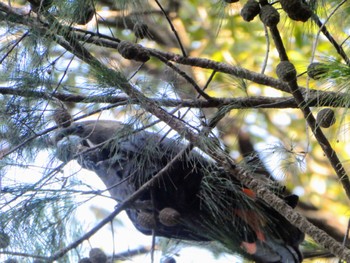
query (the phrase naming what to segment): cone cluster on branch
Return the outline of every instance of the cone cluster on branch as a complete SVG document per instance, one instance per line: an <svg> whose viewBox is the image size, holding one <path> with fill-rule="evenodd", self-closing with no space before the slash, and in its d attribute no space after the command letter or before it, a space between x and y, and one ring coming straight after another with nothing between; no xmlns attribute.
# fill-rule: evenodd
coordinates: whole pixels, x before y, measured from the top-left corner
<svg viewBox="0 0 350 263"><path fill-rule="evenodd" d="M280 14L273 5L264 0L259 1L255 0L248 0L243 6L241 10L241 15L244 20L248 22L252 20L259 14L262 21L267 27L276 26L278 23L280 18ZM312 11L309 6L300 0L279 0L283 11L287 14L290 19L297 21L305 22L309 20L312 15Z"/></svg>
<svg viewBox="0 0 350 263"><path fill-rule="evenodd" d="M137 44L134 44L128 41L121 41L118 45L118 51L124 58L133 60L141 62L147 62L150 58L150 57L147 51L141 46Z"/></svg>
<svg viewBox="0 0 350 263"><path fill-rule="evenodd" d="M336 121L334 110L327 108L325 108L318 112L317 116L316 117L316 124L320 126L320 127L327 128L331 127Z"/></svg>

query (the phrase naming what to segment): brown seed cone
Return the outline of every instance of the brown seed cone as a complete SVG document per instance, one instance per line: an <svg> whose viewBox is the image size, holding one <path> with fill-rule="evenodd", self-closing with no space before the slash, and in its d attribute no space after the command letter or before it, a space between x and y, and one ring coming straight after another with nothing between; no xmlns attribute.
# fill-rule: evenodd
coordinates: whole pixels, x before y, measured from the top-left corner
<svg viewBox="0 0 350 263"><path fill-rule="evenodd" d="M312 16L312 12L308 5L307 5L300 0L280 0L280 3L282 8L288 15L292 20L305 22Z"/></svg>
<svg viewBox="0 0 350 263"><path fill-rule="evenodd" d="M260 10L260 18L263 23L268 27L272 27L277 25L278 24L280 20L280 16L277 10L271 5L267 4L267 5L262 6Z"/></svg>
<svg viewBox="0 0 350 263"><path fill-rule="evenodd" d="M143 49L140 45L134 44L130 42L126 41L121 41L118 45L118 51L123 57L127 59L131 59L136 61L145 62L149 60L150 58L149 54L148 54L147 50Z"/></svg>
<svg viewBox="0 0 350 263"><path fill-rule="evenodd" d="M147 229L155 229L156 225L156 221L153 214L151 213L143 212L139 212L137 216L137 220L138 224Z"/></svg>
<svg viewBox="0 0 350 263"><path fill-rule="evenodd" d="M72 118L72 117L68 111L64 107L60 107L55 110L53 114L53 119L57 125L57 126L62 127L67 127L71 125L73 121Z"/></svg>
<svg viewBox="0 0 350 263"><path fill-rule="evenodd" d="M312 15L313 14L311 10L306 4L302 3L299 9L294 11L290 12L287 13L290 19L297 21L306 22Z"/></svg>
<svg viewBox="0 0 350 263"><path fill-rule="evenodd" d="M98 248L94 248L90 250L89 255L89 256L91 263L105 263L107 262L107 258L106 254L100 249Z"/></svg>
<svg viewBox="0 0 350 263"><path fill-rule="evenodd" d="M292 12L298 10L301 5L301 0L281 0L279 1L283 10L287 13Z"/></svg>
<svg viewBox="0 0 350 263"><path fill-rule="evenodd" d="M92 20L93 17L95 13L94 7L90 5L86 5L88 6L83 6L83 11L81 10L77 10L75 18L75 22L79 25L85 25Z"/></svg>
<svg viewBox="0 0 350 263"><path fill-rule="evenodd" d="M244 20L248 22L254 19L260 12L260 6L258 2L254 0L248 0L248 1L243 7L240 14Z"/></svg>
<svg viewBox="0 0 350 263"><path fill-rule="evenodd" d="M321 78L324 77L325 73L327 73L328 70L326 65L322 63L316 62L314 62L309 65L307 69L307 73L309 77L316 80Z"/></svg>
<svg viewBox="0 0 350 263"><path fill-rule="evenodd" d="M316 123L321 127L326 128L328 128L333 125L336 121L336 119L335 114L333 110L329 108L325 108L318 112L316 119Z"/></svg>
<svg viewBox="0 0 350 263"><path fill-rule="evenodd" d="M181 217L180 213L176 210L172 208L168 207L163 209L159 212L159 220L163 225L168 226L174 226L178 224Z"/></svg>
<svg viewBox="0 0 350 263"><path fill-rule="evenodd" d="M288 61L282 61L277 65L276 69L276 73L279 79L283 81L288 82L292 81L296 79L296 70L293 64Z"/></svg>

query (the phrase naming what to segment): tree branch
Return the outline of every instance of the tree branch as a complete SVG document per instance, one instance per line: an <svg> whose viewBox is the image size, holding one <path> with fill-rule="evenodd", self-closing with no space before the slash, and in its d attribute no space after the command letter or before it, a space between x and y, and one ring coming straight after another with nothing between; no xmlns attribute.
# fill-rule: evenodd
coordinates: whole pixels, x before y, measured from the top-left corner
<svg viewBox="0 0 350 263"><path fill-rule="evenodd" d="M186 57L177 54L144 47L141 47L152 56L159 58L161 57L166 61L172 61L180 64L212 70L255 82L255 83L272 87L285 92L290 93L288 85L280 80L236 66L229 65L224 63L202 58ZM56 28L57 32L53 32L49 28L48 24L41 23L24 15L19 14L5 4L0 2L0 10L3 10L13 18L10 21L28 26L37 30L49 33L51 36L55 33L66 35L67 31L75 41L81 41L95 45L117 49L120 40L102 34L89 31L78 30L72 27L62 26ZM58 21L56 25L59 25Z"/></svg>
<svg viewBox="0 0 350 263"><path fill-rule="evenodd" d="M295 72L295 77L291 78L291 80L287 80L291 92L295 100L303 114L305 119L310 127L316 139L324 152L342 184L348 198L350 199L350 181L346 171L328 140L322 131L321 127L315 123L316 121L311 111L306 102L302 93L299 89ZM269 28L275 42L275 45L280 55L281 60L288 61L288 58L281 38L278 30L276 26ZM285 73L290 75L290 72Z"/></svg>
<svg viewBox="0 0 350 263"><path fill-rule="evenodd" d="M276 108L299 108L293 97L277 97L255 96L251 96L249 97L223 98L216 98L212 100L193 99L174 99L150 98L153 102L165 107L179 107L202 108L217 108L223 106L227 106L232 109L265 108L269 109ZM138 101L130 99L129 97L123 96L89 95L88 96L57 92L53 93L42 91L24 89L20 89L9 87L0 87L0 94L5 95L11 95L29 98L45 99L55 98L62 102L87 103L107 103L123 105L138 104ZM350 95L345 93L325 92L320 91L311 93L305 103L310 107L340 107L347 108Z"/></svg>

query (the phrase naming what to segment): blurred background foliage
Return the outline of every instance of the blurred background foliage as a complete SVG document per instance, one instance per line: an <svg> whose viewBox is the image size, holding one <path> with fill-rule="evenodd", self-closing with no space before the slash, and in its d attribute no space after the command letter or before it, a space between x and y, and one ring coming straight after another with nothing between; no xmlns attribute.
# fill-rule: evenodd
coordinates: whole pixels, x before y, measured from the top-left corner
<svg viewBox="0 0 350 263"><path fill-rule="evenodd" d="M76 180L75 175L58 174L57 163L50 145L50 133L40 133L54 126L52 119L52 110L63 104L74 117L94 114L93 118L99 117L100 109L107 107L102 116L128 122L137 119L137 123L146 124L156 119L137 105L123 101L111 106L107 99L128 97L120 89L106 85L88 64L58 45L54 36L60 30L75 29L87 42L85 46L96 58L107 66L121 71L127 79L149 97L156 99L196 100L198 94L190 84L154 56L145 64L123 58L116 48L105 47L97 43L100 34L113 43L125 40L138 43L145 47L165 52L182 53L171 27L156 1L70 0L62 1L56 0L45 10L49 15L34 13L35 1L15 1L1 1L0 18L0 125L2 179L1 183L3 199L1 208L17 215L24 202L60 202L59 206L73 209L77 204L68 199L76 195L67 189L91 190L96 188ZM300 110L293 108L267 108L262 104L254 107L233 107L218 124L214 132L224 145L227 151L240 163L244 162L238 143L237 133L246 134L271 174L283 182L291 192L297 193L304 205L299 207L299 211L323 227L330 224L334 235L338 240L344 235L349 217L349 202L340 183L322 150L310 131ZM161 0L160 4L174 27L188 56L208 59L247 69L276 78L275 69L279 59L272 40L258 17L248 23L241 18L240 12L246 1L242 0L231 4L218 0L200 1ZM279 27L288 55L298 71L298 84L310 90L347 94L349 85L348 67L329 40L320 31L320 27L310 20L306 23L291 21L284 12L280 12L281 20ZM235 76L217 72L205 91L209 96L226 99L260 97L289 99L291 94ZM326 21L328 30L338 44L348 53L349 49L349 21L350 3L346 1L308 0L309 4L322 21ZM334 125L324 131L346 169L350 171L349 120L347 107L333 105L337 120ZM177 64L178 68L187 74L203 89L214 70ZM315 61L326 63L330 69L324 77L317 80L310 79L306 73L308 65ZM197 123L214 116L217 109L209 107L204 109L192 109L185 119ZM41 165L37 176L28 181L26 172L30 165L37 165L43 151L49 151L49 164ZM34 193L23 187L34 180L33 188L65 182L63 187L51 186L47 193L35 192L39 199L33 199ZM135 36L134 32L145 24L148 28L143 39ZM15 229L16 224L10 224L8 216L3 216L3 229ZM57 189L66 190L68 200L55 199ZM311 109L315 115L324 105L316 105ZM62 248L66 241L52 243L57 249ZM175 111L174 115L183 114L187 111L183 108ZM12 15L4 6L18 14L24 20ZM94 207L97 219L103 213ZM45 28L35 27L35 23L43 23ZM16 196L20 196L24 201L18 202ZM63 222L51 222L58 226ZM158 130L165 126L160 126L152 129ZM171 112L175 107L166 107Z"/></svg>

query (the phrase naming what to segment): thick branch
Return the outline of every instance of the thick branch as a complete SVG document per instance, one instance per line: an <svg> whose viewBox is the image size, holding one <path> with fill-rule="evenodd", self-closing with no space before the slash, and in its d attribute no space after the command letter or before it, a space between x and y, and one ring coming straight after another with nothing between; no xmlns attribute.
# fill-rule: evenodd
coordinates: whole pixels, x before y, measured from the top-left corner
<svg viewBox="0 0 350 263"><path fill-rule="evenodd" d="M346 53L342 47L343 46L339 45L330 33L327 28L325 24L320 19L316 14L313 14L311 18L312 18L320 29L320 30L329 41L334 47L338 53L344 60L349 67L350 65L350 60ZM347 1L343 1L344 4Z"/></svg>
<svg viewBox="0 0 350 263"><path fill-rule="evenodd" d="M350 199L350 181L345 169L331 145L326 137L322 131L321 127L315 123L316 121L311 111L306 102L302 93L299 88L296 77L291 80L288 83L291 92L295 100L303 114L305 119L306 120L319 144L327 157L338 177L349 199ZM282 41L278 30L276 25L270 29L270 33L274 36L273 38L281 59L288 60L288 58Z"/></svg>
<svg viewBox="0 0 350 263"><path fill-rule="evenodd" d="M197 99L193 100L187 99L169 99L155 98L151 99L153 102L165 107L179 107L202 108L217 108L223 106L227 106L231 109L267 108L299 108L293 97L274 97L252 96L250 97L224 98L216 98L213 100L203 100ZM87 103L105 103L123 105L138 104L138 101L130 99L129 97L123 96L90 95L86 96L59 92L52 93L41 91L19 89L8 87L0 87L0 94L5 95L11 95L29 98L35 98L39 99L46 98L50 101L50 98L54 98L64 102ZM348 107L349 95L344 93L324 92L314 92L309 97L306 103L311 107Z"/></svg>

